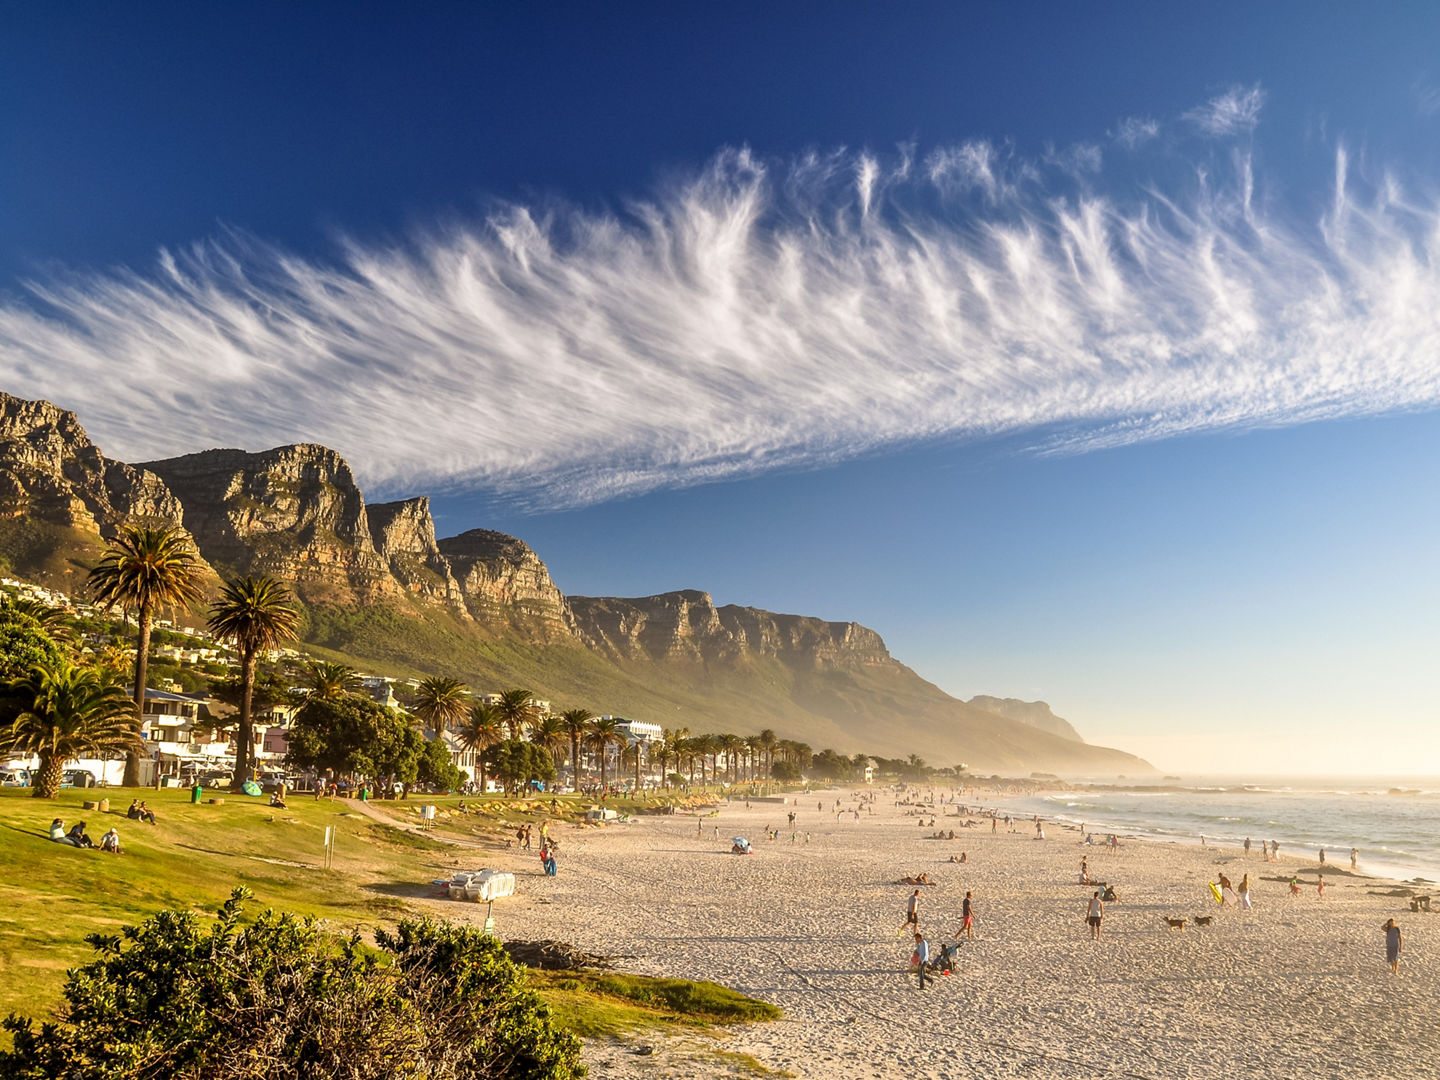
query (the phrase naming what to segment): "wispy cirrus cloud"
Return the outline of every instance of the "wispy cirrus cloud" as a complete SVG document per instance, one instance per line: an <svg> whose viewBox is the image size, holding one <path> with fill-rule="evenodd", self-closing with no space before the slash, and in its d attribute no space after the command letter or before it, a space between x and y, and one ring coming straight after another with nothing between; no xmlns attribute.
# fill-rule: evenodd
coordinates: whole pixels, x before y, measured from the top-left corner
<svg viewBox="0 0 1440 1080"><path fill-rule="evenodd" d="M1265 99L1265 91L1257 84L1249 88L1234 87L1185 113L1184 117L1205 134L1214 137L1221 137L1251 132L1257 126Z"/></svg>
<svg viewBox="0 0 1440 1080"><path fill-rule="evenodd" d="M154 269L46 277L0 303L0 388L73 407L107 452L136 461L215 446L320 441L349 456L362 480L382 495L435 488L487 490L529 508L570 506L776 469L818 466L919 442L1017 434L1037 449L1069 452L1197 432L1436 405L1440 386L1440 205L1408 199L1393 180L1368 189L1337 155L1337 179L1312 218L1265 211L1249 156L1237 150L1229 175L1179 189L1100 194L1087 176L987 143L922 153L813 155L783 163L727 150L686 181L611 213L505 204L480 221L387 245L348 239L327 259L309 258L235 234L162 255Z"/></svg>
<svg viewBox="0 0 1440 1080"><path fill-rule="evenodd" d="M1129 149L1134 149L1157 137L1160 132L1160 123L1153 118L1132 116L1122 119L1117 125L1114 131L1107 133L1114 141Z"/></svg>

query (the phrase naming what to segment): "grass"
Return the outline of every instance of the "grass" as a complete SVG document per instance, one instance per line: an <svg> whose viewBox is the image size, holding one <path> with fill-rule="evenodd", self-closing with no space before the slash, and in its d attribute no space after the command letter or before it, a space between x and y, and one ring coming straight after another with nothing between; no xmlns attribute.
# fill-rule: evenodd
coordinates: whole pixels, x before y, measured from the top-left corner
<svg viewBox="0 0 1440 1080"><path fill-rule="evenodd" d="M339 928L366 927L393 920L404 911L406 897L424 894L426 882L451 872L453 849L430 838L403 833L354 814L346 803L295 798L286 811L271 810L264 800L226 795L224 805L190 805L188 790L141 791L159 818L158 826L125 819L131 793L118 789L65 790L56 801L32 799L26 789L6 789L0 797L0 917L0 1015L16 1009L43 1016L59 1003L62 971L91 957L85 936L139 922L165 908L214 912L238 883L253 889L257 908L269 906L329 920ZM48 825L58 815L69 825L82 819L94 841L113 825L120 831L124 853L120 857L49 842ZM334 868L323 869L323 839L326 826L336 828ZM112 803L108 814L82 810L82 800L110 794Z"/></svg>
<svg viewBox="0 0 1440 1080"><path fill-rule="evenodd" d="M223 805L191 804L188 790L135 791L120 789L63 790L56 801L31 799L29 789L0 789L0 1016L14 1011L44 1019L60 1004L65 971L94 956L84 937L141 922L164 908L212 914L240 883L254 891L253 911L271 907L327 920L336 931L369 930L404 916L410 899L429 894L431 880L449 877L456 864L476 862L474 855L437 837L398 829L358 814L350 801L291 796L287 810L272 810L264 799L206 792L225 799ZM535 986L554 1007L561 1023L583 1038L657 1028L693 1028L774 1019L780 1010L714 984L613 973L530 973ZM552 812L548 801L492 797L463 800L482 814L443 814L438 830L472 838L492 833L497 842L515 822L579 818L590 804L576 796L560 797L561 813ZM124 854L116 856L50 842L47 827L56 816L69 826L82 819L95 842L113 825L120 831ZM456 811L460 798L426 798L374 804L399 820L413 820L426 801ZM160 818L156 827L125 818L125 809L138 793ZM337 830L333 868L323 869L325 828ZM109 813L83 810L82 802L109 796Z"/></svg>
<svg viewBox="0 0 1440 1080"><path fill-rule="evenodd" d="M532 982L555 1010L562 1024L583 1038L614 1037L646 1028L682 1027L695 1028L775 1020L782 1014L776 1007L711 982L658 978L611 972L533 972Z"/></svg>

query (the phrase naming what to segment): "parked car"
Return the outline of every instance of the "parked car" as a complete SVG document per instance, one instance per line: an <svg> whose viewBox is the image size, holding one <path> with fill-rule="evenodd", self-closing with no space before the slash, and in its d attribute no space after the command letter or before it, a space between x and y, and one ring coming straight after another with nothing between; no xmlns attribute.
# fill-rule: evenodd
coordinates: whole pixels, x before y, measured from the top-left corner
<svg viewBox="0 0 1440 1080"><path fill-rule="evenodd" d="M25 769L5 769L0 771L0 787L10 788L31 787L30 773Z"/></svg>
<svg viewBox="0 0 1440 1080"><path fill-rule="evenodd" d="M86 770L80 769L71 769L64 772L62 779L61 787L88 788L97 786L98 781L94 774Z"/></svg>

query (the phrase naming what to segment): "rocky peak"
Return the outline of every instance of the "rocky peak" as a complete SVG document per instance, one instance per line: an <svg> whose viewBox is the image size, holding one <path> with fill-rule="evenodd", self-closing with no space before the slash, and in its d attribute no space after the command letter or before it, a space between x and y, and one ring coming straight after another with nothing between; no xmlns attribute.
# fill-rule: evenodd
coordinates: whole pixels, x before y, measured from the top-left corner
<svg viewBox="0 0 1440 1080"><path fill-rule="evenodd" d="M311 600L350 600L399 595L403 592L372 542L365 504L349 466L339 454L321 445L297 444L255 453L234 449L216 449L146 464L178 495L184 506L184 522L208 560L232 573L267 573L293 582L302 597Z"/></svg>
<svg viewBox="0 0 1440 1080"><path fill-rule="evenodd" d="M549 642L574 636L574 623L569 604L550 577L547 567L529 546L517 538L491 530L477 529L437 541L439 550L448 562L468 613L482 625L510 628L539 641Z"/></svg>
<svg viewBox="0 0 1440 1080"><path fill-rule="evenodd" d="M367 509L370 534L375 550L388 564L392 573L406 587L424 596L445 602L468 616L462 592L452 574L449 562L439 549L427 496L371 505Z"/></svg>
<svg viewBox="0 0 1440 1080"><path fill-rule="evenodd" d="M755 608L732 605L717 608L708 592L683 590L639 598L569 598L580 633L615 659L667 661L684 660L733 666L752 658L777 658L805 668L841 668L893 662L879 634L855 623L838 623L802 616L776 614Z"/></svg>
<svg viewBox="0 0 1440 1080"><path fill-rule="evenodd" d="M90 440L74 414L45 401L27 401L0 392L0 518L23 518L112 537L124 523L177 524L181 518L181 505L161 479L152 472L106 458Z"/></svg>
<svg viewBox="0 0 1440 1080"><path fill-rule="evenodd" d="M1085 742L1077 730L1066 720L1055 715L1048 703L1042 701L1028 702L1013 698L998 698L986 695L976 695L966 703L993 714L1026 724L1074 742Z"/></svg>

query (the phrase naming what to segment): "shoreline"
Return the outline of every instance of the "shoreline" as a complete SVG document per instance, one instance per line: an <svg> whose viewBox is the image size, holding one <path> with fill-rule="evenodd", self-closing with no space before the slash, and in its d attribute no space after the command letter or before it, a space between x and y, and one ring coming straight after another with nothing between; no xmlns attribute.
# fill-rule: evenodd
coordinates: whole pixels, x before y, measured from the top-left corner
<svg viewBox="0 0 1440 1080"><path fill-rule="evenodd" d="M1358 1047L1370 1054L1379 1022L1386 1042L1367 1075L1419 1077L1440 1057L1440 1035L1411 1003L1440 973L1440 933L1398 897L1369 895L1390 879L1347 872L1328 882L1324 901L1309 886L1298 900L1264 874L1288 877L1302 867L1285 853L1273 864L1226 849L1136 839L1114 851L1077 844L1070 829L1039 842L1022 833L956 828L956 841L923 839L954 817L923 828L883 790L872 814L840 821L815 803L855 805L852 790L802 794L791 806L720 804L714 817L680 814L561 834L560 876L545 879L536 859L508 851L489 856L497 867L517 872L517 896L494 908L502 937L562 939L588 951L633 956L623 966L641 973L715 981L784 1008L783 1020L736 1030L720 1044L800 1077L960 1077L1038 1073L1047 1077L1142 1076L1159 1080L1198 1074L1197 1056L1243 1064L1248 1075L1279 1078L1314 1071L1316 1053L1354 1060ZM924 871L936 884L922 891L922 928L934 945L951 939L966 889L975 892L978 939L959 948L959 970L922 993L907 970L909 948L899 934L908 887L897 880ZM1090 858L1093 879L1115 883L1121 900L1107 907L1104 938L1091 942L1082 919L1091 889L1077 883L1081 855ZM667 1076L660 1063L602 1045L591 1048L597 1077ZM1206 883L1222 870L1238 881L1244 867L1253 874L1254 911L1214 904ZM1380 923L1392 915L1403 925L1407 947L1398 980L1384 967ZM417 904L432 915L483 921L484 907L437 900ZM757 849L750 857L729 855L729 836L748 835ZM723 1075L691 1062L679 1075ZM799 814L794 845L785 822L790 809ZM1165 917L1190 919L1185 930L1169 930ZM781 829L781 840L764 839L765 825ZM964 850L967 865L946 861Z"/></svg>

